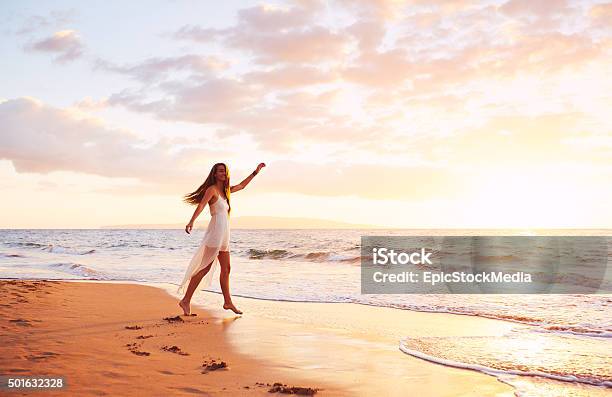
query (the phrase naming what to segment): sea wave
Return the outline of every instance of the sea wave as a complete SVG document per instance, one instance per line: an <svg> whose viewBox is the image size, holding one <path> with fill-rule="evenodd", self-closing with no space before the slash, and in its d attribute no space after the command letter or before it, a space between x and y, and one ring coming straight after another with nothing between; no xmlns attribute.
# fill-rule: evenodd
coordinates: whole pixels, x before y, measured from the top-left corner
<svg viewBox="0 0 612 397"><path fill-rule="evenodd" d="M43 248L48 246L48 244L44 244L32 242L15 242L11 243L11 245L19 247L34 248Z"/></svg>
<svg viewBox="0 0 612 397"><path fill-rule="evenodd" d="M42 248L42 250L47 251L51 253L56 253L74 255L89 255L95 253L96 251L95 249L85 250L80 250L73 248L69 247L65 247L57 245L50 244Z"/></svg>
<svg viewBox="0 0 612 397"><path fill-rule="evenodd" d="M74 255L89 255L94 253L97 251L94 249L81 249L54 244L47 244L35 242L14 242L9 244L10 246L19 248L34 249L45 251L50 253L54 253Z"/></svg>
<svg viewBox="0 0 612 397"><path fill-rule="evenodd" d="M565 382L574 382L603 387L612 387L612 376L605 353L601 354L601 345L576 338L571 339L558 337L557 340L551 341L549 336L546 341L528 334L510 336L494 337L443 337L407 338L401 341L399 347L401 351L409 355L435 363L458 368L474 370L498 377L506 375L535 376ZM573 353L588 348L589 361L573 360ZM545 350L532 353L530 346L546 346ZM567 348L567 344L573 345L571 350ZM595 349L599 349L599 355Z"/></svg>
<svg viewBox="0 0 612 397"><path fill-rule="evenodd" d="M247 252L249 259L280 259L285 258L292 255L290 251L285 250L281 249L273 249L269 250L261 249L249 249Z"/></svg>
<svg viewBox="0 0 612 397"><path fill-rule="evenodd" d="M544 325L538 330L541 332L549 332L563 334L567 334L585 336L599 337L608 338L612 338L612 329L600 329L579 325Z"/></svg>
<svg viewBox="0 0 612 397"><path fill-rule="evenodd" d="M55 269L59 269L69 274L75 275L89 279L98 280L115 280L116 278L99 271L93 269L81 264L70 262L63 262L59 263L53 263L48 265Z"/></svg>
<svg viewBox="0 0 612 397"><path fill-rule="evenodd" d="M11 253L0 253L0 257L13 258L21 258L25 257L24 255Z"/></svg>
<svg viewBox="0 0 612 397"><path fill-rule="evenodd" d="M358 256L344 252L326 251L317 251L302 253L295 252L283 249L272 249L268 250L264 249L248 249L243 256L245 256L251 259L267 259L278 260L282 259L301 260L315 262L340 262L357 263L361 261L361 256Z"/></svg>

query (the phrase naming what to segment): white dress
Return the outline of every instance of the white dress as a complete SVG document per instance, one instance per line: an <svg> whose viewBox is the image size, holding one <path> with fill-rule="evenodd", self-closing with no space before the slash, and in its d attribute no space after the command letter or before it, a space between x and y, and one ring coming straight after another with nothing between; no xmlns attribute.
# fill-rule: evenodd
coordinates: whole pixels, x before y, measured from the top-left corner
<svg viewBox="0 0 612 397"><path fill-rule="evenodd" d="M192 258L183 280L178 289L177 293L182 294L187 288L192 277L213 262L211 267L207 274L203 277L199 287L204 288L208 287L211 283L216 270L220 265L217 257L220 251L229 251L229 243L230 235L228 211L229 206L225 198L218 196L217 200L210 206L211 218L204 236L198 249Z"/></svg>

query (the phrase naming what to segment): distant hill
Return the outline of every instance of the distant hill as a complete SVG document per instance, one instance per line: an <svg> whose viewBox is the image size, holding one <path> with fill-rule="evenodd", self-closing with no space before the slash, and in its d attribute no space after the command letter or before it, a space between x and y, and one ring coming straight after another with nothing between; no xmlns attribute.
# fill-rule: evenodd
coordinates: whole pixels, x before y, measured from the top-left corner
<svg viewBox="0 0 612 397"><path fill-rule="evenodd" d="M278 217L254 216L244 216L242 217L230 218L230 227L233 229L376 229L385 227L365 224L355 224L324 219L306 218ZM128 224L124 225L112 225L99 227L105 229L183 229L186 224ZM207 228L208 220L197 220L195 228Z"/></svg>

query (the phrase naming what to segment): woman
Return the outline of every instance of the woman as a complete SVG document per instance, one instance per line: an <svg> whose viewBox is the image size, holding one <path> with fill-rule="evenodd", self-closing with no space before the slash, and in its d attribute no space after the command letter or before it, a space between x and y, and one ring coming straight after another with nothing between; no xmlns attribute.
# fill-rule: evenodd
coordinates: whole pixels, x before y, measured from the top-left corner
<svg viewBox="0 0 612 397"><path fill-rule="evenodd" d="M224 298L223 308L231 310L237 314L243 314L232 302L229 290L230 259L229 250L229 230L230 194L244 189L266 164L261 163L257 166L256 170L240 183L230 187L230 175L226 165L222 163L217 163L212 168L204 183L195 191L185 196L184 201L197 206L191 219L184 229L189 234L192 230L194 221L202 211L207 203L210 207L211 219L199 248L192 258L183 280L178 290L179 295L188 286L185 294L179 305L183 310L185 315L190 315L190 302L193 294L203 278L203 288L210 286L216 268L220 264L221 269L220 278L220 283Z"/></svg>

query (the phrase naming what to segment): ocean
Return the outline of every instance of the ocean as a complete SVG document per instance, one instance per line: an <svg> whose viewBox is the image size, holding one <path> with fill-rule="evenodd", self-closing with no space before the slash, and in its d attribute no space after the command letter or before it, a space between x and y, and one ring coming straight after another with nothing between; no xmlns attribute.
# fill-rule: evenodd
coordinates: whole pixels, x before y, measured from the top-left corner
<svg viewBox="0 0 612 397"><path fill-rule="evenodd" d="M360 247L361 236L488 235L611 235L609 230L588 231L572 230L545 231L463 230L256 230L236 229L231 231L231 295L270 300L364 304L407 310L450 313L499 319L519 325L511 334L498 337L406 338L399 341L399 354L406 354L446 365L477 370L491 374L523 391L521 395L566 395L568 384L594 386L603 390L612 388L612 294L578 295L487 295L361 294ZM164 286L172 294L182 279L188 263L203 237L204 230L195 230L188 236L183 230L165 229L87 229L13 230L0 230L0 277L5 279L102 280L136 282ZM213 282L208 291L220 293L218 282ZM612 251L609 243L607 252L602 252L608 262ZM608 270L605 283L612 279L612 271ZM590 395L582 392L574 388L573 395Z"/></svg>

